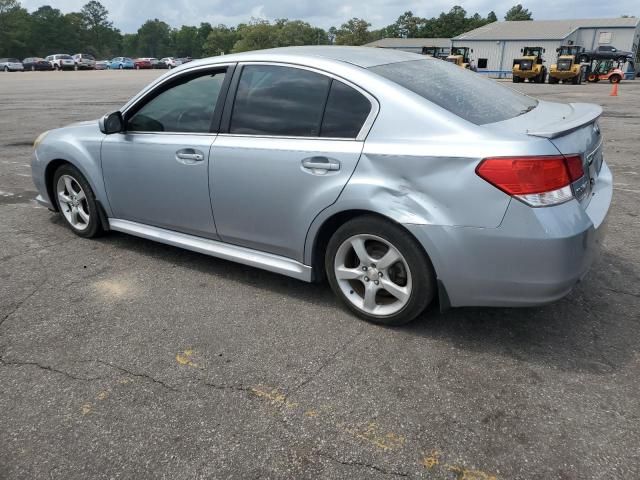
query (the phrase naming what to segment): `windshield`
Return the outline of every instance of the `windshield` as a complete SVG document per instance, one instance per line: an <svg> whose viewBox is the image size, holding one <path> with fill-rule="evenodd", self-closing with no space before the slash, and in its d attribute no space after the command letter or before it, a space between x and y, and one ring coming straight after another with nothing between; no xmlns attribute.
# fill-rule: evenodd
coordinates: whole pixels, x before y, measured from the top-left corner
<svg viewBox="0 0 640 480"><path fill-rule="evenodd" d="M446 62L426 59L395 63L371 67L370 70L400 85L458 116L473 123L480 125L507 120L529 111L537 106L538 101L499 84L480 75Z"/></svg>

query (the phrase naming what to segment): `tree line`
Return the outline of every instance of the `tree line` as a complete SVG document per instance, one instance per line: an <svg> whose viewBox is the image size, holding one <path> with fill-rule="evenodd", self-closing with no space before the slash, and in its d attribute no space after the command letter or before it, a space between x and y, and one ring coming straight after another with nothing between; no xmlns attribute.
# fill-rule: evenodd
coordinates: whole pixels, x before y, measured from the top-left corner
<svg viewBox="0 0 640 480"><path fill-rule="evenodd" d="M360 45L386 37L442 37L449 38L496 21L498 16L492 11L485 18L477 13L470 15L460 6L456 6L434 18L421 18L408 11L399 16L395 22L381 29L372 30L369 22L360 18L353 18L338 27L332 27L326 30L300 20L278 19L271 21L256 19L235 26L215 25L204 22L197 26L174 28L159 19L149 19L134 33L123 33L110 22L108 10L97 0L91 0L77 12L64 13L46 4L31 12L22 7L18 0L0 0L0 57L45 56L54 53L89 53L100 59L122 55L137 57L189 56L193 58L281 46L326 44L349 45ZM532 20L532 13L518 3L505 14L505 20Z"/></svg>

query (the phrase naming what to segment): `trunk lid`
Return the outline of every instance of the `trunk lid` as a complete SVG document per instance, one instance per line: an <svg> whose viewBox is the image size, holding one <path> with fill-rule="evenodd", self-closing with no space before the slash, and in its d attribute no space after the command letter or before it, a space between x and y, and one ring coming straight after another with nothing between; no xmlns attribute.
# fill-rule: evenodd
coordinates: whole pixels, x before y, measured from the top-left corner
<svg viewBox="0 0 640 480"><path fill-rule="evenodd" d="M591 194L601 169L603 160L602 145L603 140L598 123L598 119L602 113L602 109L599 105L579 103L563 104L551 102L540 101L537 107L529 112L505 121L494 124L515 133L523 133L531 136L546 138L552 143L559 152L566 156L581 155L585 175L572 185L576 198L586 208L591 198Z"/></svg>

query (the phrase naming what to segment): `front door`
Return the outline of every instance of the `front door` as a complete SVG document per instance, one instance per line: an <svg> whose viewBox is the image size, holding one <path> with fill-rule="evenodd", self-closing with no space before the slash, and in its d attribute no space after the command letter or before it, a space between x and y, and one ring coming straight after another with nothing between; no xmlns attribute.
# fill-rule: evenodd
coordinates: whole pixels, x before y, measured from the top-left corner
<svg viewBox="0 0 640 480"><path fill-rule="evenodd" d="M184 74L169 83L158 87L125 115L126 132L107 136L102 143L102 168L109 201L114 217L200 236L217 238L210 200L208 180L208 172L211 147L216 137L213 129L215 108L226 73L224 69L220 70Z"/></svg>
<svg viewBox="0 0 640 480"><path fill-rule="evenodd" d="M306 233L314 218L325 208L335 202L357 165L363 146L363 126L373 113L372 100L362 92L338 79L304 68L276 65L244 65L236 75L240 75L231 112L218 137L212 147L210 177L213 208L219 235L224 241L284 256L302 261Z"/></svg>

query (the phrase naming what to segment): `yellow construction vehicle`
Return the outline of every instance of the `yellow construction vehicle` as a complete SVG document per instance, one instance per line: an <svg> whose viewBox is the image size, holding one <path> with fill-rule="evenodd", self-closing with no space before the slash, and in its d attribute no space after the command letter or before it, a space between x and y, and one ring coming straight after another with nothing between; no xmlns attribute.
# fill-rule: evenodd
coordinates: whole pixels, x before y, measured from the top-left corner
<svg viewBox="0 0 640 480"><path fill-rule="evenodd" d="M543 64L544 61L541 54L545 52L545 49L541 47L530 47L528 46L521 49L522 57L513 60L512 77L514 83L522 82L528 79L530 82L539 83L545 83L547 73L546 68Z"/></svg>
<svg viewBox="0 0 640 480"><path fill-rule="evenodd" d="M570 81L575 85L582 83L584 69L581 64L581 60L583 56L584 48L576 45L564 45L557 49L558 57L557 62L551 65L549 71L549 84L556 84L560 82L566 83Z"/></svg>
<svg viewBox="0 0 640 480"><path fill-rule="evenodd" d="M463 68L468 69L477 70L471 66L470 54L474 51L468 47L452 47L451 52L446 58L446 61L453 63Z"/></svg>

